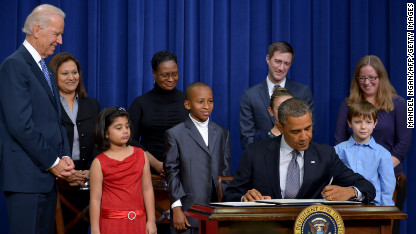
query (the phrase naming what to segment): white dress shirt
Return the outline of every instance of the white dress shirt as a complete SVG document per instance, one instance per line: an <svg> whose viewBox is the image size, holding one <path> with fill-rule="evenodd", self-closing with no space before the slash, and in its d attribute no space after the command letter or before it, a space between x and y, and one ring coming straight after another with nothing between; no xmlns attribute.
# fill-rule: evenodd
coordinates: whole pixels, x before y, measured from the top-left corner
<svg viewBox="0 0 416 234"><path fill-rule="evenodd" d="M275 88L274 89L275 84L270 81L268 76L267 75L266 81L268 88L269 93L269 97L271 97ZM280 87L285 88L286 78L286 76L280 84L279 83Z"/></svg>

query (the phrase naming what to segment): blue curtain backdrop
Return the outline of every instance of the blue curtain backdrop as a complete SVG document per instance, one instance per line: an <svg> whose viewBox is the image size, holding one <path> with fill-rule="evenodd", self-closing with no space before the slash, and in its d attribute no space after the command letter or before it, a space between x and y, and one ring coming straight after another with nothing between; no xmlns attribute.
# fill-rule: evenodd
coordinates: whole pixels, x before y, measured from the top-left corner
<svg viewBox="0 0 416 234"><path fill-rule="evenodd" d="M113 106L129 107L134 98L152 89L153 83L150 61L153 54L160 50L170 50L178 56L180 78L177 87L182 91L192 82L200 80L210 85L214 91L215 107L211 119L230 130L232 149L232 170L236 170L242 152L239 137L239 104L244 90L264 80L267 74L266 56L268 45L279 40L285 40L293 46L296 54L294 62L288 75L290 79L309 85L315 97L316 121L314 140L321 143L333 144L335 121L340 103L349 93L349 87L354 67L359 58L367 54L374 54L380 57L388 70L392 83L400 95L407 99L406 94L406 0L353 0L349 1L271 0L139 0L135 1L93 0L1 0L0 17L0 62L21 45L25 36L21 31L26 17L36 5L47 3L60 7L67 14L63 43L55 52L68 51L78 57L83 69L84 82L89 96L98 99L102 107ZM415 184L416 174L415 165L415 143L404 162L409 188L406 210L410 220L402 225L402 233L416 233L416 225L405 225L416 221L415 200L410 198L416 197ZM7 232L8 228L3 193L0 194L0 232Z"/></svg>

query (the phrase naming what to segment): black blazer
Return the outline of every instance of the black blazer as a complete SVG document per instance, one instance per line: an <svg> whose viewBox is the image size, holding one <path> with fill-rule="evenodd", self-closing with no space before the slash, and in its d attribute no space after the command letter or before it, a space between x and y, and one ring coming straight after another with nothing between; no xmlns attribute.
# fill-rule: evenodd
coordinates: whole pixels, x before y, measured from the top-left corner
<svg viewBox="0 0 416 234"><path fill-rule="evenodd" d="M240 107L240 117L239 121L240 125L240 133L242 146L244 150L247 145L253 142L256 131L269 130L273 128L274 124L274 117L269 115L268 108L270 105L270 98L266 80L246 90L245 91L241 100ZM308 86L302 84L288 79L286 78L285 88L292 93L294 97L303 99L307 102L311 110L313 121L314 119L314 102L312 93Z"/></svg>
<svg viewBox="0 0 416 234"><path fill-rule="evenodd" d="M89 169L94 158L99 153L94 147L94 140L93 138L94 130L97 118L100 111L100 107L99 103L96 99L88 97L80 97L78 100L78 111L76 121L79 136L80 150L80 159L77 165L77 170L89 170ZM74 132L74 125L61 104L61 107L63 119L63 123L66 129L68 139L70 147L71 154L72 156L72 151Z"/></svg>
<svg viewBox="0 0 416 234"><path fill-rule="evenodd" d="M280 147L281 135L279 137L251 144L244 152L233 180L225 190L224 194L223 201L240 201L242 196L249 190L254 188L260 192L263 196L270 196L274 199L281 199L279 168ZM327 186L331 178L334 177L332 184L345 187L350 186L355 186L366 198L364 202L368 203L374 199L376 194L374 186L361 175L352 171L340 160L333 147L326 145L310 142L309 148L304 153L304 173L303 182L299 191L296 197L298 199L322 199L321 192L325 186Z"/></svg>
<svg viewBox="0 0 416 234"><path fill-rule="evenodd" d="M53 94L42 71L27 49L22 45L19 49L7 58L0 67L0 130L2 145L0 175L0 190L29 193L45 193L50 192L55 183L55 176L47 171L59 157L70 155L66 132L62 122L61 109L59 105L59 93L54 73L49 70Z"/></svg>

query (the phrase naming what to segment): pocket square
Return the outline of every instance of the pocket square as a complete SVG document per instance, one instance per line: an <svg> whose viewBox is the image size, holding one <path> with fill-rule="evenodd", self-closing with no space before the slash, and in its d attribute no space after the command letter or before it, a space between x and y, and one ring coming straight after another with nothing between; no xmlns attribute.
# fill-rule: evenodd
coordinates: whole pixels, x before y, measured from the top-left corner
<svg viewBox="0 0 416 234"><path fill-rule="evenodd" d="M311 161L311 164L315 164L315 161Z"/></svg>

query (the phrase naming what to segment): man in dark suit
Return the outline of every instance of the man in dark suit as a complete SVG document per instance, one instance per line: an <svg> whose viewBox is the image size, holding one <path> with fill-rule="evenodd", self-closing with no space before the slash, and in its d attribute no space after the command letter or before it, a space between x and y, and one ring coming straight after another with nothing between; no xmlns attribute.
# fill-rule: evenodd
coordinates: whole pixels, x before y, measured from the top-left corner
<svg viewBox="0 0 416 234"><path fill-rule="evenodd" d="M164 168L168 185L168 192L171 203L173 212L171 233L198 233L198 220L194 218L184 216L183 212L190 208L192 204L209 205L210 201L217 201L217 176L225 176L230 175L230 145L229 132L225 129L208 119L213 107L213 101L212 92L209 86L202 82L196 82L188 86L186 93L185 107L190 111L190 115L184 122L177 125L165 132L165 139L167 147Z"/></svg>
<svg viewBox="0 0 416 234"><path fill-rule="evenodd" d="M244 152L233 180L226 189L223 197L223 201L250 201L268 199L294 198L299 199L318 199L322 197L328 200L335 200L340 201L354 199L368 203L375 198L375 187L360 174L355 173L342 162L332 147L311 142L312 136L312 120L311 112L306 102L296 97L285 101L278 107L278 127L282 135L276 138L250 144Z"/></svg>
<svg viewBox="0 0 416 234"><path fill-rule="evenodd" d="M256 133L271 130L274 125L274 117L269 114L268 109L270 105L270 98L273 92L276 87L283 87L290 91L295 97L300 98L306 101L314 114L314 105L312 93L308 86L296 82L291 80L287 79L286 75L292 64L294 57L294 50L287 42L279 41L269 46L266 61L269 68L268 75L265 81L246 90L243 95L240 105L240 133L242 146L244 150L248 144L252 143Z"/></svg>
<svg viewBox="0 0 416 234"><path fill-rule="evenodd" d="M57 198L56 183L56 177L66 178L73 174L74 163L69 156L69 148L65 130L62 124L62 120L59 101L59 94L54 74L47 68L44 59L53 54L55 47L62 42L65 14L59 9L53 6L45 4L35 8L26 20L23 30L26 34L26 39L21 47L6 59L0 67L0 126L1 138L3 142L0 172L0 187L5 194L11 233L54 233L54 224Z"/></svg>

